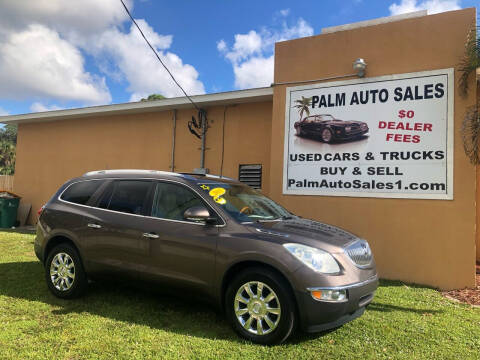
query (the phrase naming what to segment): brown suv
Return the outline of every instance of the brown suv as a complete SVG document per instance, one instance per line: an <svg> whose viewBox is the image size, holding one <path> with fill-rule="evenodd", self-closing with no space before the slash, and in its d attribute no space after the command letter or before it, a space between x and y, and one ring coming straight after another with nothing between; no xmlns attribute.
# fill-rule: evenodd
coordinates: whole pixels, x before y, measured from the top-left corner
<svg viewBox="0 0 480 360"><path fill-rule="evenodd" d="M374 260L367 242L339 228L295 216L257 191L234 180L220 177L137 170L107 170L91 172L65 183L42 209L37 228L34 252L45 265L47 286L58 297L71 298L81 295L87 289L87 279L113 277L154 282L166 288L187 289L191 294L206 295L222 308L234 329L242 336L257 343L270 344L284 342L298 324L304 331L315 332L337 327L361 315L372 299L378 284Z"/></svg>

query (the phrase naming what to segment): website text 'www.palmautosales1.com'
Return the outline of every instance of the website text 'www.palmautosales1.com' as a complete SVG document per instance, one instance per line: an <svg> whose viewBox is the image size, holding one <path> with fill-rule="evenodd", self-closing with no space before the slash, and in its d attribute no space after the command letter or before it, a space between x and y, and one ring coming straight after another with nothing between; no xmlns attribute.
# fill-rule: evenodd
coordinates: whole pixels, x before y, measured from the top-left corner
<svg viewBox="0 0 480 360"><path fill-rule="evenodd" d="M348 181L342 180L322 180L314 181L307 179L298 180L292 179L288 179L288 188L291 190L304 188L319 189L331 189L354 190L387 190L396 191L403 190L423 192L425 191L432 192L446 192L446 184L438 182L420 182L422 183L414 182L406 183L401 180L393 182L386 182L374 180L367 181L357 180Z"/></svg>

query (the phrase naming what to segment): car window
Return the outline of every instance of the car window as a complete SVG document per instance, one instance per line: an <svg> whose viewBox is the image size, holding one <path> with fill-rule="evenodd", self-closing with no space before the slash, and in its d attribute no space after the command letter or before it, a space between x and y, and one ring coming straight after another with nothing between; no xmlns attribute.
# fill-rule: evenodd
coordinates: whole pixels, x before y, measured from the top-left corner
<svg viewBox="0 0 480 360"><path fill-rule="evenodd" d="M213 199L215 203L231 215L238 222L266 221L277 220L285 217L289 217L292 215L281 206L265 196L258 191L246 185L242 184L217 183L213 182L199 182L199 187Z"/></svg>
<svg viewBox="0 0 480 360"><path fill-rule="evenodd" d="M198 195L184 186L176 184L159 182L156 186L152 208L152 216L165 219L186 221L184 218L184 212L189 208L195 206L205 206L204 203Z"/></svg>
<svg viewBox="0 0 480 360"><path fill-rule="evenodd" d="M110 182L99 197L99 198L98 202L96 206L103 209L108 209L112 195L114 187L114 183Z"/></svg>
<svg viewBox="0 0 480 360"><path fill-rule="evenodd" d="M142 214L143 207L149 190L152 183L148 181L132 180L121 180L117 181L114 181L113 192L107 205L103 195L100 201L99 207L105 206L109 210L122 212L130 214ZM107 188L105 192L109 192Z"/></svg>
<svg viewBox="0 0 480 360"><path fill-rule="evenodd" d="M75 183L69 186L63 193L60 198L65 201L83 205L87 204L87 203L96 191L103 183L103 181L97 180L92 180L88 181L83 181Z"/></svg>

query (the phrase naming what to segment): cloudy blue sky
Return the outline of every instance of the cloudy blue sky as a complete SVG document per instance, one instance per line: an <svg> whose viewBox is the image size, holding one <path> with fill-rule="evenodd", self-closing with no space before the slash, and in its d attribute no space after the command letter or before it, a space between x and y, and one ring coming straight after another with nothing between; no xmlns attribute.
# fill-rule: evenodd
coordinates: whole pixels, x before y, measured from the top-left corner
<svg viewBox="0 0 480 360"><path fill-rule="evenodd" d="M34 1L0 0L0 115L14 114L77 107L135 101L152 93L160 93L168 97L182 95L128 20L119 0L38 0ZM348 0L262 1L254 0L231 1L223 0L199 1L125 0L139 24L175 76L189 94L201 94L265 86L269 86L273 78L273 49L276 41L320 34L321 28L425 9L433 13L480 5L478 0Z"/></svg>

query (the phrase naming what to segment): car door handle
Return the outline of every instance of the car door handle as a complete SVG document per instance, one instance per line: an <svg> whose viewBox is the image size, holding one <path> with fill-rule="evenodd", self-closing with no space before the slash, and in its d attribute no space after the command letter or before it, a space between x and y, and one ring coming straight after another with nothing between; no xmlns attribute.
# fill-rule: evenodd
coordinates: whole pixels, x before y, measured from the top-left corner
<svg viewBox="0 0 480 360"><path fill-rule="evenodd" d="M160 236L154 233L143 233L143 237L155 239L158 239L159 237Z"/></svg>
<svg viewBox="0 0 480 360"><path fill-rule="evenodd" d="M98 224L92 223L88 223L87 226L91 228L98 229L102 228L102 226Z"/></svg>

